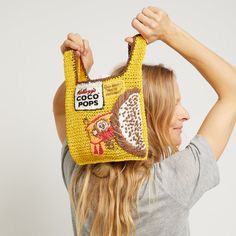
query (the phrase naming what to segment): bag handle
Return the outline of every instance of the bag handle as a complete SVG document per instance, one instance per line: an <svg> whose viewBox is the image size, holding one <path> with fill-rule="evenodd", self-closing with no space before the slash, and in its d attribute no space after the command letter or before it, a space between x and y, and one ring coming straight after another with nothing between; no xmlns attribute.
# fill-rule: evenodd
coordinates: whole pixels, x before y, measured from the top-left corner
<svg viewBox="0 0 236 236"><path fill-rule="evenodd" d="M128 61L127 59L125 70L120 74L122 74L127 71L132 71L133 74L135 70L136 72L139 67L140 70L145 55L146 49L147 44L146 41L141 34L137 34L133 36L134 40L135 41L131 44L133 45L128 44ZM74 61L76 77L76 84L79 83L90 81L95 81L102 80L115 77L117 77L120 75L115 76L111 76L104 78L99 78L95 80L94 79L90 79L87 73L82 60L81 57L77 57L75 56L75 52L73 52L74 54Z"/></svg>

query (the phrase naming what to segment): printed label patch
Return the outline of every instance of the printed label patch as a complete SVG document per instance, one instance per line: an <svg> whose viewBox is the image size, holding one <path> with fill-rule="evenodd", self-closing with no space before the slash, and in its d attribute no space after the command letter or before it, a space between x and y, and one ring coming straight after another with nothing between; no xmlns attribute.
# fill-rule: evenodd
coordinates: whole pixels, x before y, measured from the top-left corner
<svg viewBox="0 0 236 236"><path fill-rule="evenodd" d="M114 95L118 95L122 94L125 90L124 81L122 80L115 80L112 84L108 84L104 85L104 92L106 96Z"/></svg>
<svg viewBox="0 0 236 236"><path fill-rule="evenodd" d="M75 97L74 95L75 101L75 110L95 110L103 108L104 104L103 94L102 81L97 81L95 82L81 83L77 84L75 91Z"/></svg>

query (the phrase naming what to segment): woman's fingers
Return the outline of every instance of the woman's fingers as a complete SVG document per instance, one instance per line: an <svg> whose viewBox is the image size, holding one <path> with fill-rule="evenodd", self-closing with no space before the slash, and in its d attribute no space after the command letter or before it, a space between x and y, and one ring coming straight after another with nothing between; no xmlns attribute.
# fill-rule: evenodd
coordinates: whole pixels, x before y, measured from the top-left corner
<svg viewBox="0 0 236 236"><path fill-rule="evenodd" d="M134 40L133 39L132 37L126 37L125 40L127 43L132 44Z"/></svg>
<svg viewBox="0 0 236 236"><path fill-rule="evenodd" d="M158 12L153 10L152 7L147 7L149 8L145 8L142 10L142 14L146 16L148 18L155 22L156 20L157 22L159 18L158 14L160 11L159 9Z"/></svg>
<svg viewBox="0 0 236 236"><path fill-rule="evenodd" d="M90 70L94 62L93 61L93 56L92 51L89 44L88 40L84 39L77 33L70 33L67 35L67 39L65 40L61 46L61 51L64 55L64 52L71 49L75 50L75 55L77 59L81 56L81 58L84 64L85 69L87 72L87 74Z"/></svg>
<svg viewBox="0 0 236 236"><path fill-rule="evenodd" d="M78 33L69 33L67 36L67 38L61 46L61 52L63 53L67 50L68 50L72 49L76 51L76 55L80 56L85 50L85 42L87 45L87 49L88 47L88 41L84 39L84 41Z"/></svg>
<svg viewBox="0 0 236 236"><path fill-rule="evenodd" d="M73 34L75 33L69 33L67 37L67 39L73 42L79 46L80 46L81 49L83 46L83 41L80 35L77 33Z"/></svg>
<svg viewBox="0 0 236 236"><path fill-rule="evenodd" d="M76 44L77 46L78 44L78 49L76 51L76 55L78 56L82 55L80 54L83 53L83 41L80 35L77 33L73 34L75 33L69 33L67 37L68 39L69 40L70 40Z"/></svg>
<svg viewBox="0 0 236 236"><path fill-rule="evenodd" d="M146 37L149 33L149 28L144 25L143 23L138 20L139 19L134 18L132 21L132 23L131 23L134 29L135 28L145 39L148 37Z"/></svg>
<svg viewBox="0 0 236 236"><path fill-rule="evenodd" d="M163 10L154 6L149 6L145 9L148 9L153 12L156 13L160 13L162 10L163 12Z"/></svg>
<svg viewBox="0 0 236 236"><path fill-rule="evenodd" d="M84 53L83 53L85 56L88 52L89 48L89 44L88 40L84 39L83 41L84 49Z"/></svg>
<svg viewBox="0 0 236 236"><path fill-rule="evenodd" d="M79 50L80 48L80 46L72 41L71 41L67 39L68 40L65 40L63 44L61 46L61 52L64 53L66 51L71 49L75 50Z"/></svg>
<svg viewBox="0 0 236 236"><path fill-rule="evenodd" d="M66 50L72 49L77 50L79 49L79 45L78 45L75 43L67 39L67 41L66 39L62 45L61 46L61 50L63 54Z"/></svg>
<svg viewBox="0 0 236 236"><path fill-rule="evenodd" d="M139 13L136 17L136 19L144 25L150 27L150 28L154 28L156 26L155 21L150 17L155 17L153 16L149 17L151 16L147 14L146 15L143 13L144 11L144 9L142 13Z"/></svg>
<svg viewBox="0 0 236 236"><path fill-rule="evenodd" d="M157 40L165 40L166 36L168 36L168 32L173 26L172 22L171 21L166 12L158 8L151 6L150 6L146 8L143 8L141 12L137 14L137 16L133 19L131 24L133 28L137 30L144 38L148 44Z"/></svg>

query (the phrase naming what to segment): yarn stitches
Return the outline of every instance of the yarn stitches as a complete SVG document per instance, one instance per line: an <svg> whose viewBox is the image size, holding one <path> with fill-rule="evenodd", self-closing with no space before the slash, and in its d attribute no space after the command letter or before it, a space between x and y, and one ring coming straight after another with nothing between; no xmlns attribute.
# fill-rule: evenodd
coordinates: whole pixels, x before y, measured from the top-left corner
<svg viewBox="0 0 236 236"><path fill-rule="evenodd" d="M81 58L76 59L74 51L70 50L64 53L64 68L66 84L66 97L65 101L66 119L66 134L69 150L73 159L76 163L81 165L105 162L111 162L133 160L146 160L148 153L148 140L146 118L144 103L142 81L142 63L146 49L146 41L140 34L134 35L134 44L128 46L128 59L124 70L117 76L111 76L94 80L90 79L86 71Z"/></svg>

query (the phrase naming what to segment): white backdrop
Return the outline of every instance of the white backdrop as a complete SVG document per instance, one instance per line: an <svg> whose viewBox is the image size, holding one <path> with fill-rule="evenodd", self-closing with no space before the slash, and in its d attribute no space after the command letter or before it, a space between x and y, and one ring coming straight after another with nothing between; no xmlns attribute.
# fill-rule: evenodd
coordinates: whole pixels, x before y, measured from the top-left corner
<svg viewBox="0 0 236 236"><path fill-rule="evenodd" d="M0 138L1 147L0 184L1 189L0 214L0 235L7 236L58 236L73 235L69 204L69 198L62 179L60 158L61 146L54 123L52 103L55 92L64 79L63 58L60 52L60 46L69 32L77 32L84 38L88 39L92 48L94 57L94 65L89 76L93 79L109 74L114 66L119 63L127 60L128 48L124 38L138 33L131 27L131 21L143 8L151 5L159 7L167 12L173 21L232 64L236 66L236 38L235 15L236 3L232 0L219 1L219 0L198 1L184 0L172 1L168 0L162 1L121 0L117 1L107 0L94 1L88 0L84 1L26 0L16 1L8 0L0 3L0 19L1 39L0 48L1 82L0 103L1 107ZM236 163L236 130L234 130L226 148L218 163L220 170L220 185L206 193L192 209L190 216L190 224L191 236L209 236L236 235L235 221L236 203L236 179L235 169ZM217 97L215 92L195 68L175 51L160 41L148 45L144 63L162 63L175 70L183 99L183 104L189 112L191 119L185 123L183 135L183 147L195 135L203 120L214 103Z"/></svg>

